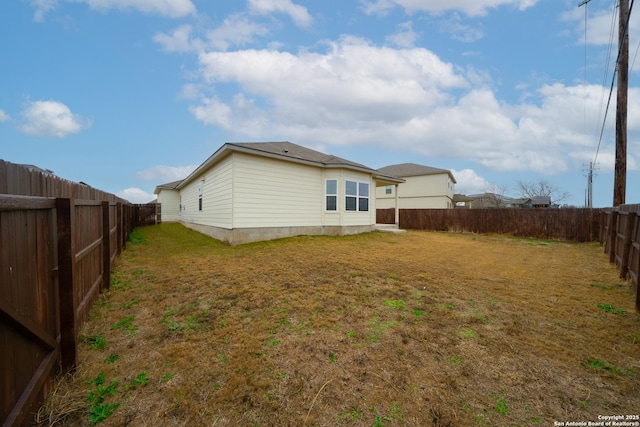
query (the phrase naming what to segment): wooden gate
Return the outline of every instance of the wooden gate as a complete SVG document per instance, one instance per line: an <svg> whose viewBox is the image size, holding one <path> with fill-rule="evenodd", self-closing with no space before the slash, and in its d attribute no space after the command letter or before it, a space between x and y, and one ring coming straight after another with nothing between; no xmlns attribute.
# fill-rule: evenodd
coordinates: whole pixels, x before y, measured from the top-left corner
<svg viewBox="0 0 640 427"><path fill-rule="evenodd" d="M137 220L136 225L153 225L157 223L157 218L159 217L159 213L160 205L155 203L151 203L145 204L134 205L137 212L136 216Z"/></svg>

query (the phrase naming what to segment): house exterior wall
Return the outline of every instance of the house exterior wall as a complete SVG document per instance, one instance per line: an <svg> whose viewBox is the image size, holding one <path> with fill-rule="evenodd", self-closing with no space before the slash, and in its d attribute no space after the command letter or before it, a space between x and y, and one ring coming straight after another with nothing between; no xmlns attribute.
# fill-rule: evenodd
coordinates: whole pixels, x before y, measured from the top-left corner
<svg viewBox="0 0 640 427"><path fill-rule="evenodd" d="M403 177L407 182L399 184L397 188L399 201L398 209L439 209L454 208L453 201L454 185L448 174L444 173L442 174L426 175L407 177ZM377 209L387 209L396 207L396 186L391 186L391 194L386 194L387 187L380 187L376 189Z"/></svg>
<svg viewBox="0 0 640 427"><path fill-rule="evenodd" d="M240 153L233 153L233 228L286 227L313 226L321 225L322 218L324 189L322 179L322 169L295 163Z"/></svg>
<svg viewBox="0 0 640 427"><path fill-rule="evenodd" d="M161 222L176 222L180 221L180 193L176 190L162 189L157 196L157 201L161 206Z"/></svg>
<svg viewBox="0 0 640 427"><path fill-rule="evenodd" d="M301 235L342 235L372 231L375 226L375 182L371 174L343 169L327 169L238 152L233 152L181 189L182 210L179 217L186 226L218 239L234 244ZM347 180L369 183L369 210L364 212L346 211L345 188ZM337 211L327 211L325 188L327 178L338 180ZM202 188L202 210L198 210L200 189Z"/></svg>
<svg viewBox="0 0 640 427"><path fill-rule="evenodd" d="M205 226L229 229L233 228L233 182L232 178L233 168L233 156L228 156L205 172L195 180L186 185L180 192L182 203L182 210L180 216L181 222L199 224ZM200 187L202 185L202 210L199 209Z"/></svg>

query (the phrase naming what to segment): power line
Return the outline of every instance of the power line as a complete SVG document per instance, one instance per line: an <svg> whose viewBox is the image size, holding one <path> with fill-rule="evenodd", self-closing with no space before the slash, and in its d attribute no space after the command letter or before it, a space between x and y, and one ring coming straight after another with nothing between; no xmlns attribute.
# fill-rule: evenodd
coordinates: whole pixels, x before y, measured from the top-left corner
<svg viewBox="0 0 640 427"><path fill-rule="evenodd" d="M596 163L604 132L605 125L612 96L613 89L615 84L616 75L618 72L618 66L616 65L612 78L609 95L602 126L593 163ZM634 3L634 0L631 0L631 2L624 26L623 34L626 36L628 34L628 30L629 22ZM617 65L619 62L623 46L622 47L623 43L618 43L618 52L616 60Z"/></svg>
<svg viewBox="0 0 640 427"><path fill-rule="evenodd" d="M604 70L604 73L601 85L602 88L600 104L600 109L597 117L603 117L602 110L604 104L605 90L605 86L608 79L609 70L611 63L611 55L613 47L614 36L616 20L616 12L615 14L617 0L614 0L612 9L610 31L607 53ZM612 86L610 90L609 97L602 122L603 122L598 141L594 159L594 163L596 162L604 132L608 111L611 99L615 75L615 70L612 79ZM597 127L595 132L598 132Z"/></svg>

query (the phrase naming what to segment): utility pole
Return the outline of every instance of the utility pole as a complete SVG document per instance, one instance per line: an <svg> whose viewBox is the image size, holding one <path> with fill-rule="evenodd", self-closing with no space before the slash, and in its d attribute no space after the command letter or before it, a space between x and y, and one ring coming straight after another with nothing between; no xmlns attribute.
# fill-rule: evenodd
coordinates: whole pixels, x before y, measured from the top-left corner
<svg viewBox="0 0 640 427"><path fill-rule="evenodd" d="M593 182L593 162L590 162L589 169L587 174L588 184L587 193L585 199L585 204L587 208L593 208L592 194L593 190L592 186ZM577 5L580 7L585 6L585 79L584 84L587 84L586 74L587 64L586 57L587 35L587 5L591 0L584 0ZM585 117L587 116L585 112ZM586 117L585 121L586 122Z"/></svg>
<svg viewBox="0 0 640 427"><path fill-rule="evenodd" d="M617 105L616 116L616 148L614 178L613 206L616 207L625 203L626 195L627 143L627 108L629 46L628 29L629 0L620 0L619 5L619 51L617 68L618 68Z"/></svg>
<svg viewBox="0 0 640 427"><path fill-rule="evenodd" d="M593 162L590 162L590 164L588 174L588 189L587 204L587 208L592 208L593 206L593 201L592 197L593 191Z"/></svg>

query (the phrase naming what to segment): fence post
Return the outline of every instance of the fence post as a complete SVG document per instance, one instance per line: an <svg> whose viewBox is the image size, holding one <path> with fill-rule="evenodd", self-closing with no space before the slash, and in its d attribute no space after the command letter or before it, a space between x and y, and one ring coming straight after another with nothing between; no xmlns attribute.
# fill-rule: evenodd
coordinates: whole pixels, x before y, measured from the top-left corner
<svg viewBox="0 0 640 427"><path fill-rule="evenodd" d="M60 344L62 372L67 373L75 370L77 357L76 334L76 310L74 296L74 274L75 266L73 242L74 208L73 200L66 198L56 198L57 233L58 261L58 284L60 327L61 340Z"/></svg>
<svg viewBox="0 0 640 427"><path fill-rule="evenodd" d="M103 265L102 290L109 289L110 284L111 262L110 230L110 205L109 201L102 201L102 235L103 257L102 261Z"/></svg>
<svg viewBox="0 0 640 427"><path fill-rule="evenodd" d="M121 202L116 203L116 224L117 228L116 232L117 250L118 255L122 252L123 232L123 215L122 211L123 207Z"/></svg>
<svg viewBox="0 0 640 427"><path fill-rule="evenodd" d="M611 219L609 227L609 234L608 238L610 242L608 246L609 248L610 262L613 263L615 262L617 234L618 232L618 215L619 215L617 210L613 210L611 213Z"/></svg>
<svg viewBox="0 0 640 427"><path fill-rule="evenodd" d="M634 222L636 216L636 212L630 211L627 214L627 221L626 228L624 231L625 241L623 251L621 255L620 272L620 278L626 280L628 275L629 256L632 244L632 237Z"/></svg>

